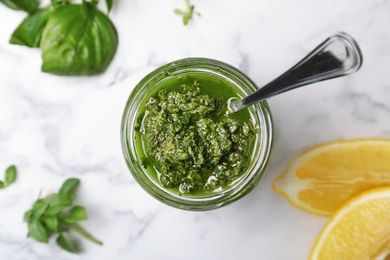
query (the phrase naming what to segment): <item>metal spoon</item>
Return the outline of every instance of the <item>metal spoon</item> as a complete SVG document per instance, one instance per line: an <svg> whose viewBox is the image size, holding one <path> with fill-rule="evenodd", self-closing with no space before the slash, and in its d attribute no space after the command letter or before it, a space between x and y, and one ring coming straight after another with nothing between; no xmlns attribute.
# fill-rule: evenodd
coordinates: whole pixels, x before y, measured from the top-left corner
<svg viewBox="0 0 390 260"><path fill-rule="evenodd" d="M360 49L357 43L351 36L344 32L340 32L328 38L298 63L286 72L271 82L248 96L230 105L231 109L236 112L255 103L290 90L317 82L347 75L356 71L362 66L363 58Z"/></svg>

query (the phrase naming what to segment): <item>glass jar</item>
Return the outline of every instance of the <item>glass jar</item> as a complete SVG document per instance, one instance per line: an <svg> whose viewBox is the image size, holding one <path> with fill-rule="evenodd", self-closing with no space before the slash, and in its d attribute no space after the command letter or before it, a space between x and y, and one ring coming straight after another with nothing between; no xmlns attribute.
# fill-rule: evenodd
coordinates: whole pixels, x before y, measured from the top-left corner
<svg viewBox="0 0 390 260"><path fill-rule="evenodd" d="M209 194L196 196L187 196L163 187L156 178L152 176L142 165L142 156L139 149L142 145L139 135L135 129L140 110L147 100L151 93L155 92L163 82L172 78L190 74L201 74L218 78L229 82L239 91L243 97L257 90L257 86L245 75L237 69L227 64L214 60L202 58L186 58L165 65L155 70L142 79L129 96L123 115L121 129L121 140L123 152L128 168L137 182L150 194L157 199L164 203L177 208L189 210L208 210L217 208L228 204L244 196L256 186L264 174L267 165L269 160L273 139L273 128L270 110L266 101L255 104L248 108L251 116L251 119L256 130L256 137L250 164L246 171L236 180L225 189L219 192L214 192Z"/></svg>

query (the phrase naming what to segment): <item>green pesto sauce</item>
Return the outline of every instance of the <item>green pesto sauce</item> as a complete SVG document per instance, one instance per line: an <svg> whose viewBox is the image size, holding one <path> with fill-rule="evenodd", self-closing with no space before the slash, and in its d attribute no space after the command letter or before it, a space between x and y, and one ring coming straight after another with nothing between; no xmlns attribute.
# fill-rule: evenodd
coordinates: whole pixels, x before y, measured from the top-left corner
<svg viewBox="0 0 390 260"><path fill-rule="evenodd" d="M224 190L245 172L250 162L256 131L253 126L249 111L245 109L237 113L229 114L227 105L230 98L240 98L239 92L233 84L219 77L199 73L172 78L162 83L156 91L149 96L140 111L136 128L137 138L142 139L142 145L138 146L138 152L144 156L142 159L143 165L150 175L164 187L172 190L180 194L196 195Z"/></svg>

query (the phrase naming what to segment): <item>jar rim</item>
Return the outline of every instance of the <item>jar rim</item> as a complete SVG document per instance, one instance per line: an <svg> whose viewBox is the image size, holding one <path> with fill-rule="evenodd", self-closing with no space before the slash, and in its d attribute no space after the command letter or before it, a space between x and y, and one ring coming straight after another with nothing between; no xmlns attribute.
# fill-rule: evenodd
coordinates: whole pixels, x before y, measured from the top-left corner
<svg viewBox="0 0 390 260"><path fill-rule="evenodd" d="M183 196L175 194L164 188L146 173L140 164L135 142L135 126L141 104L145 100L146 94L159 86L163 80L167 80L173 77L187 73L204 73L223 78L233 83L242 92L247 95L257 89L256 84L243 73L237 69L230 65L216 60L205 58L186 58L181 60L173 61L154 70L144 77L135 87L130 94L125 107L122 119L121 130L121 141L123 154L127 165L132 175L140 185L144 189L151 195L164 203L177 208L192 210L207 210L217 208L228 204L242 197L254 188L263 176L268 163L272 147L273 139L273 125L270 110L266 100L256 104L249 108L252 112L259 131L256 138L256 142L253 152L256 151L256 155L251 161L251 167L238 180L232 187L221 192L211 193L207 196Z"/></svg>

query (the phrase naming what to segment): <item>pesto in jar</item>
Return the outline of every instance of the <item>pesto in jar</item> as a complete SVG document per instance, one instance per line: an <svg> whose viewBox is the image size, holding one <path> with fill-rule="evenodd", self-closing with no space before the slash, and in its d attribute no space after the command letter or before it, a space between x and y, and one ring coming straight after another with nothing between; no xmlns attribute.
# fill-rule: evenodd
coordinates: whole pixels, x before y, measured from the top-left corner
<svg viewBox="0 0 390 260"><path fill-rule="evenodd" d="M143 155L142 162L148 173L164 187L182 194L195 195L219 191L223 190L236 179L240 178L249 166L257 130L254 129L248 108L233 114L228 113L228 100L232 98L240 98L238 89L231 83L221 78L210 75L198 73L167 79L157 90L148 97L144 105L140 110L136 129L138 138L142 140L141 144L138 148Z"/></svg>

